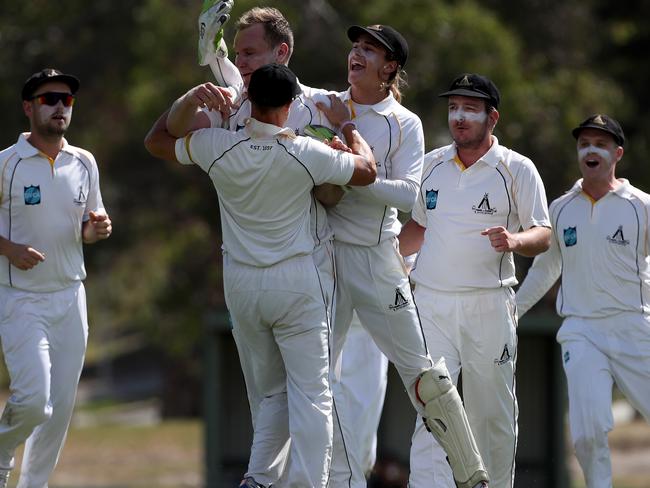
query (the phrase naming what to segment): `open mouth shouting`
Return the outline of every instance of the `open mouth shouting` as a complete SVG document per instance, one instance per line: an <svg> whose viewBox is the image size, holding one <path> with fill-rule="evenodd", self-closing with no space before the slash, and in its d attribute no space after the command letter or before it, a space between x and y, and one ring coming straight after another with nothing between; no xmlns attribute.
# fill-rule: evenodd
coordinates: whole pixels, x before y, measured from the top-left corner
<svg viewBox="0 0 650 488"><path fill-rule="evenodd" d="M611 157L610 153L606 150L602 148L591 145L583 147L578 150L578 154L579 160L583 161L586 166L590 168L595 168L599 166L602 161L610 161Z"/></svg>

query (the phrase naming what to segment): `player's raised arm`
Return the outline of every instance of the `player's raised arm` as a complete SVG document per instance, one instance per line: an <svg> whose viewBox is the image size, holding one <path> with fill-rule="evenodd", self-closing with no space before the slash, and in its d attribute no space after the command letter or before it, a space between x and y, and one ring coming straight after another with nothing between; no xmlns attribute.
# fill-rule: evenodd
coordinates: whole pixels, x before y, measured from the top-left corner
<svg viewBox="0 0 650 488"><path fill-rule="evenodd" d="M227 119L233 106L232 103L232 94L228 89L214 85L213 83L208 82L194 87L176 100L173 104L169 112L166 123L167 131L172 135L178 137L183 137L189 132L202 128L211 127L207 114L201 110L203 109L219 111L223 119Z"/></svg>

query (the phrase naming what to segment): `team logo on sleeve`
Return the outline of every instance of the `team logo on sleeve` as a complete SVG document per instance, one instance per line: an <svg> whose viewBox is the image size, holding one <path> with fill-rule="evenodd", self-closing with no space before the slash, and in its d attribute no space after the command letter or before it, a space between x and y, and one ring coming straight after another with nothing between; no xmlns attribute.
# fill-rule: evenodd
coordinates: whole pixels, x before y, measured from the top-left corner
<svg viewBox="0 0 650 488"><path fill-rule="evenodd" d="M482 199L478 205L473 205L472 210L477 214L491 215L497 212L496 208L491 207L489 200L489 194L485 193Z"/></svg>
<svg viewBox="0 0 650 488"><path fill-rule="evenodd" d="M619 224L618 228L615 233L611 236L607 236L607 239L610 243L618 245L625 246L629 245L629 241L624 238L623 230L623 226Z"/></svg>
<svg viewBox="0 0 650 488"><path fill-rule="evenodd" d="M428 210L435 209L437 205L438 193L439 190L426 190L426 207Z"/></svg>
<svg viewBox="0 0 650 488"><path fill-rule="evenodd" d="M577 241L577 227L569 227L565 229L564 229L563 233L564 241L566 247L570 247L576 245Z"/></svg>
<svg viewBox="0 0 650 488"><path fill-rule="evenodd" d="M24 187L24 201L26 205L36 205L41 203L41 198L40 185L36 186L30 185L32 186Z"/></svg>

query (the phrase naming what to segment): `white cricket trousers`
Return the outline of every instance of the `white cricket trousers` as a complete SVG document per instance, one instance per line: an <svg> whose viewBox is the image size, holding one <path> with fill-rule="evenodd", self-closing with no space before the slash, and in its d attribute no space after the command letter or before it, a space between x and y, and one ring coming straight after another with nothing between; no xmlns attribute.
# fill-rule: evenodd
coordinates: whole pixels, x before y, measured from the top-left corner
<svg viewBox="0 0 650 488"><path fill-rule="evenodd" d="M413 298L404 262L397 249L397 239L391 239L374 246L359 246L335 241L337 285L333 356L338 366L354 310L357 314L361 323L381 351L395 366L418 413L423 414L423 406L415 397L415 383L419 376L433 366L429 355ZM366 486L364 463L363 459L365 448L358 445L357 427L354 423L353 403L342 389L340 383L335 380L333 386L336 409L333 457L330 488L357 488Z"/></svg>
<svg viewBox="0 0 650 488"><path fill-rule="evenodd" d="M576 456L583 471L587 488L612 488L612 472L608 442L608 432L613 428L612 403L612 389L614 383L646 420L650 422L650 317L639 313L623 312L607 318L592 319L569 317L565 319L557 335L557 340L561 345L564 368L568 388L570 429Z"/></svg>
<svg viewBox="0 0 650 488"><path fill-rule="evenodd" d="M345 399L345 404L351 424L355 426L356 442L360 449L360 464L367 478L370 474L376 462L377 432L383 408L387 384L388 359L379 349L370 335L363 327L355 312L345 341L341 358L340 370L336 375L335 381L339 382L339 387Z"/></svg>
<svg viewBox="0 0 650 488"><path fill-rule="evenodd" d="M0 468L13 468L15 448L26 441L18 488L47 488L48 479L56 464L65 439L73 410L79 378L81 373L86 348L88 331L85 290L83 284L79 283L64 290L47 293L36 293L0 286L0 334L5 361L10 377L10 396L0 420Z"/></svg>
<svg viewBox="0 0 650 488"><path fill-rule="evenodd" d="M290 462L285 475L287 487L324 487L328 484L332 442L332 396L329 383L329 339L330 333L326 300L315 262L311 255L295 257L266 268L253 267L236 262L224 255L224 285L227 305L233 322L233 334L236 341L249 396L254 434L247 474L266 486L275 482L286 461L287 438L290 438Z"/></svg>
<svg viewBox="0 0 650 488"><path fill-rule="evenodd" d="M478 447L488 471L491 488L512 488L514 476L518 410L515 393L515 371L517 346L516 329L517 324L514 294L510 288L491 289L483 291L459 293L439 292L419 284L415 287L415 296L431 357L443 357L455 385L462 368L462 390L465 410ZM417 419L411 447L409 488L455 488L452 472L443 449L426 429L420 415Z"/></svg>

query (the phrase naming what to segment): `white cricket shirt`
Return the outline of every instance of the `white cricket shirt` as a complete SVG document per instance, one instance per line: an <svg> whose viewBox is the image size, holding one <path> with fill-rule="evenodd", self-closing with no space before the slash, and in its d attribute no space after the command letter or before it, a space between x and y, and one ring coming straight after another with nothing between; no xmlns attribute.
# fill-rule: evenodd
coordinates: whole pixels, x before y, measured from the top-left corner
<svg viewBox="0 0 650 488"><path fill-rule="evenodd" d="M556 302L558 314L564 317L600 318L607 317L623 312L649 313L650 281L650 270L648 241L650 224L650 196L629 184L627 180L621 179L622 185L596 201L582 191L582 180L578 180L571 190L551 203L550 210L553 232L550 250L536 257L516 296L519 312L521 316L544 295L561 274L561 285Z"/></svg>
<svg viewBox="0 0 650 488"><path fill-rule="evenodd" d="M417 197L421 176L424 151L424 139L421 121L416 115L398 103L391 94L380 102L372 106L356 104L352 101L349 90L338 95L345 104L349 106L352 119L357 129L370 146L377 162L377 177L374 183L366 187L350 187L338 204L328 210L328 218L335 235L335 240L358 245L373 246L398 234L402 228L398 218L398 209L407 212L411 210Z"/></svg>
<svg viewBox="0 0 650 488"><path fill-rule="evenodd" d="M324 125L330 127L328 120L316 107L313 97L323 97L332 92L299 84L302 91L300 95L295 98L291 105L286 127L293 129L296 135L304 135L304 127L311 124ZM251 105L245 93L244 97L239 106L230 116L225 125L220 112L216 111L205 110L212 127L223 127L235 131L243 129L251 114ZM311 209L311 229L316 245L329 240L333 237L333 232L328 223L326 210L316 198L312 196Z"/></svg>
<svg viewBox="0 0 650 488"><path fill-rule="evenodd" d="M311 138L296 136L293 130L259 122L250 118L244 129L236 132L215 128L198 130L176 141L176 157L182 164L198 164L211 178L219 196L224 250L236 261L253 266L269 266L294 256L311 254L315 246L310 229L310 215L311 191L314 186L327 182L339 185L348 183L354 170L354 156L331 148Z"/></svg>
<svg viewBox="0 0 650 488"><path fill-rule="evenodd" d="M35 292L49 292L63 289L87 277L83 260L82 237L82 223L88 220L88 212L105 213L100 191L98 169L94 158L90 152L70 145L65 141L62 149L53 161L30 144L27 140L29 133L24 133L19 136L17 143L0 152L0 168L2 172L0 195L0 235L15 243L28 245L45 254L45 260L29 270L21 270L11 265L6 256L0 256L0 284L7 286Z"/></svg>
<svg viewBox="0 0 650 488"><path fill-rule="evenodd" d="M495 136L488 152L467 169L457 157L455 144L436 149L425 156L425 165L420 192L411 216L419 225L426 227L423 244L411 275L414 281L438 291L459 292L510 286L517 284L512 252L500 253L493 249L487 236L480 235L482 231L491 227L502 226L512 233L535 226L550 227L546 198L543 183L533 163L527 158L499 144Z"/></svg>

